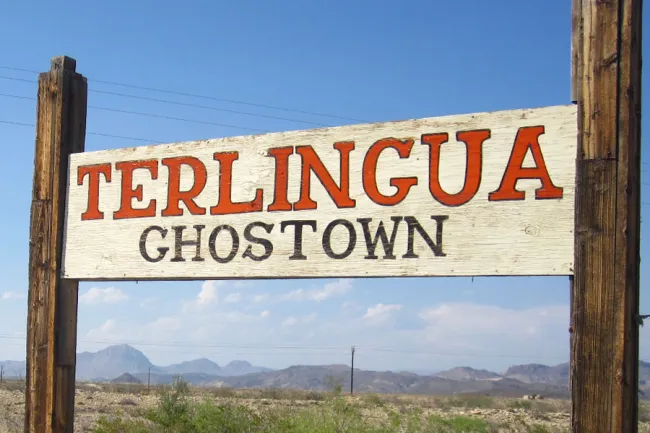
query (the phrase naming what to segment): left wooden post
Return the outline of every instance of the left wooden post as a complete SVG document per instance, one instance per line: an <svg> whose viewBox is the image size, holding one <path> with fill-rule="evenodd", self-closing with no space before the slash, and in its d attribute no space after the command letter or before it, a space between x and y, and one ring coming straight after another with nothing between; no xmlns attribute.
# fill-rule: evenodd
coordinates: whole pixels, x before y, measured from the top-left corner
<svg viewBox="0 0 650 433"><path fill-rule="evenodd" d="M78 281L61 278L69 158L70 154L84 151L86 130L87 79L76 72L76 61L68 57L54 57L51 62L51 71L39 74L33 186L30 226L28 314L27 325L27 352L25 433L72 433L74 416L76 349Z"/></svg>

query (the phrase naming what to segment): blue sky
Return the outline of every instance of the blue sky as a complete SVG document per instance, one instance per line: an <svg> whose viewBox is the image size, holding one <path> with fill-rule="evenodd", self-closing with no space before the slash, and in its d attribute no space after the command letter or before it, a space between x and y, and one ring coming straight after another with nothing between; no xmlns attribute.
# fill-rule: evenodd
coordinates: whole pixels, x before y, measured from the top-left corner
<svg viewBox="0 0 650 433"><path fill-rule="evenodd" d="M133 89L97 82L109 81L328 114L370 122L570 103L570 2L562 0L494 1L297 1L191 1L184 4L169 1L51 2L25 0L0 4L0 38L3 42L0 66L39 71L48 70L50 57L65 54L77 59L77 70L89 78L89 105L273 131L312 128L314 123L333 125L351 124L357 121ZM567 278L510 278L441 278L222 282L82 283L80 287L79 350L97 350L111 343L130 342L162 365L204 355L220 363L243 358L258 364L279 368L293 364L349 362L349 345L356 345L359 368L433 370L462 365L501 370L509 365L528 362L558 363L568 360L569 287ZM32 185L34 128L0 123L0 180L9 208L0 211L0 226L4 228L0 250L0 359L23 359L26 310L29 215ZM88 109L86 150L95 150L248 134L248 130ZM34 98L37 92L33 73L0 68L0 94ZM35 101L0 96L0 121L32 124L35 120ZM91 91L123 93L293 119L292 121L141 100ZM645 265L642 269L642 312L649 313ZM649 360L648 334L642 328L641 357ZM104 133L144 140L111 138L91 133ZM642 131L648 129L644 113Z"/></svg>

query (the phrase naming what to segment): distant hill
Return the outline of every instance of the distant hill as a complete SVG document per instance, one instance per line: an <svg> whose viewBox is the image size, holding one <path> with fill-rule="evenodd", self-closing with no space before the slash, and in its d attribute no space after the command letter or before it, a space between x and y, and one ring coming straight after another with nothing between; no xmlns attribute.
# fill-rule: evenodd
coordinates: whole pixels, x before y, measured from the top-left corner
<svg viewBox="0 0 650 433"><path fill-rule="evenodd" d="M26 365L25 361L0 361L0 363L3 367L4 371L3 373L5 377L22 378L24 379L26 375Z"/></svg>
<svg viewBox="0 0 650 433"><path fill-rule="evenodd" d="M547 397L568 397L568 387L548 384L528 384L512 379L499 378L491 380L455 380L432 376L422 376L412 373L383 372L367 371L355 369L354 378L354 390L360 392L393 393L435 395L466 394L484 394L515 397L532 393L541 394ZM330 389L333 384L340 384L343 390L347 390L350 382L350 367L343 365L314 366L298 365L281 370L236 376L215 376L198 373L183 374L183 378L194 386L213 387L283 389L297 389L323 391ZM170 384L176 375L151 373L151 384ZM144 383L148 378L146 372L134 376Z"/></svg>
<svg viewBox="0 0 650 433"><path fill-rule="evenodd" d="M548 366L540 364L531 364L512 366L503 374L504 377L514 379L526 383L541 383L563 385L568 384L569 380L569 374L570 366L568 362L554 366Z"/></svg>
<svg viewBox="0 0 650 433"><path fill-rule="evenodd" d="M550 397L568 397L568 387L543 384L527 384L510 379L480 380L455 380L432 376L422 376L412 373L380 372L354 369L354 389L363 392L439 395L460 394L488 394L498 396L520 396L531 393L537 393ZM336 365L334 366L293 366L283 370L234 377L220 378L201 385L241 388L292 388L322 391L328 389L332 383L342 384L344 391L350 384L350 367Z"/></svg>
<svg viewBox="0 0 650 433"><path fill-rule="evenodd" d="M145 384L150 378L150 383L153 385L167 385L172 384L174 378L180 375L189 383L196 386L200 386L211 382L220 377L220 376L211 375L203 373L190 373L174 374L156 373L152 372L150 377L148 373L138 373L133 375Z"/></svg>
<svg viewBox="0 0 650 433"><path fill-rule="evenodd" d="M269 368L254 366L246 361L232 361L222 369L217 363L205 358L201 358L167 366L156 366L140 351L129 345L112 345L96 352L82 352L77 354L76 379L82 381L109 381L126 373L139 377L137 375L148 375L150 369L152 374L158 374L162 377L171 377L180 374L193 374L219 376L230 376L273 371ZM26 365L25 361L0 361L4 367L5 377L25 377Z"/></svg>
<svg viewBox="0 0 650 433"><path fill-rule="evenodd" d="M471 380L489 380L498 379L502 377L498 374L484 369L479 370L468 367L458 367L437 373L434 375L437 377L454 380L464 381Z"/></svg>
<svg viewBox="0 0 650 433"><path fill-rule="evenodd" d="M110 381L111 383L120 384L140 384L143 382L132 375L127 373L124 373L124 374L116 378L115 378Z"/></svg>
<svg viewBox="0 0 650 433"><path fill-rule="evenodd" d="M108 379L117 377L124 373L132 373L147 372L150 367L155 367L145 355L140 351L128 345L117 345L108 347L95 353L89 352L82 352L77 355L76 377L79 379Z"/></svg>
<svg viewBox="0 0 650 433"><path fill-rule="evenodd" d="M176 374L197 373L199 372L207 374L216 375L222 374L223 372L220 366L211 360L204 358L188 361L164 367L158 367L157 371L168 374Z"/></svg>
<svg viewBox="0 0 650 433"><path fill-rule="evenodd" d="M239 360L235 360L227 364L222 370L222 376L236 376L249 374L254 373L269 372L274 370L267 368L254 366L246 361Z"/></svg>

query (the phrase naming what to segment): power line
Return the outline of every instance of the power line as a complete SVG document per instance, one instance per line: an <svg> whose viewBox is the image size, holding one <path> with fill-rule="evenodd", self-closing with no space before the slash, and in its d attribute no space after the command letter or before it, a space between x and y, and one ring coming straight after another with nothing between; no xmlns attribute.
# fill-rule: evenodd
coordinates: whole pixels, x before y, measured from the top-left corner
<svg viewBox="0 0 650 433"><path fill-rule="evenodd" d="M94 132L86 132L86 134L91 135L107 137L111 138L124 139L139 141L150 143L162 143L165 141L147 139L134 137L116 135L104 133ZM35 127L35 124L22 123L22 122L9 121L0 119L0 123L19 126L31 127Z"/></svg>
<svg viewBox="0 0 650 433"><path fill-rule="evenodd" d="M364 351L389 352L403 354L435 355L436 356L465 356L501 358L510 358L529 359L534 356L522 355L516 355L500 354L488 352L461 353L417 350L405 349L386 348L372 347L356 346L356 350L360 349ZM565 359L564 358L543 356L546 358Z"/></svg>
<svg viewBox="0 0 650 433"><path fill-rule="evenodd" d="M198 344L175 342L170 343L156 342L133 341L97 340L87 340L79 339L78 343L111 344L128 344L140 346L163 347L215 348L231 348L240 349L244 348L259 349L277 349L288 350L292 349L301 350L309 349L314 350L336 350L334 351L345 353L345 348L341 346L321 346L299 345L283 345L217 344ZM479 357L529 359L539 357L538 355L510 355L501 353L479 352L470 352L464 353L418 350L364 346L354 346L354 355L360 350L370 352L389 352L401 354L412 354L446 356L460 356L464 357L469 356ZM25 337L5 335L0 335L0 339L4 339L25 340ZM565 358L543 356L543 358L563 359Z"/></svg>
<svg viewBox="0 0 650 433"><path fill-rule="evenodd" d="M120 341L110 340L81 340L80 338L79 342L87 343L106 344L129 344L145 346L164 347L221 348L247 348L258 349L262 348L267 349L326 349L346 350L341 346L298 345L272 345L250 344L196 344L180 342L155 342L139 340L124 340ZM18 336L4 335L0 334L0 339L8 339L25 340L25 336Z"/></svg>
<svg viewBox="0 0 650 433"><path fill-rule="evenodd" d="M33 124L24 123L20 122L11 121L1 120L0 118L0 123L12 125L21 126L31 127L35 127L35 125Z"/></svg>
<svg viewBox="0 0 650 433"><path fill-rule="evenodd" d="M96 90L88 90L91 92L110 95L143 100L170 104L195 108L206 109L247 115L273 119L307 124L319 126L332 126L326 124L302 120L280 117L247 112L222 108L207 106L198 104L186 103L142 96L136 95L132 95L116 92Z"/></svg>
<svg viewBox="0 0 650 433"><path fill-rule="evenodd" d="M260 132L264 133L269 131L260 129L241 126L205 121L161 115L156 114L139 112L98 106L88 105L88 109L93 109L128 114L132 114L149 117L180 121L224 127ZM0 93L0 97L19 99L26 100L37 101L38 98L19 95Z"/></svg>
<svg viewBox="0 0 650 433"><path fill-rule="evenodd" d="M0 76L1 79L16 81L23 82L33 83L37 83L37 80L33 80L20 78L3 76Z"/></svg>
<svg viewBox="0 0 650 433"><path fill-rule="evenodd" d="M180 351L176 348L148 348L147 353L153 352L160 353L172 353L177 355L181 354L186 355L203 355L201 356L214 355L243 356L269 356L273 355L278 356L290 355L291 356L302 355L306 356L313 355L317 355L319 356L326 352L337 354L345 354L345 350L335 350L323 351L325 350L313 351L278 350L272 351L228 351L180 350ZM23 343L11 343L7 342L3 343L2 347L25 347L24 338L16 338L16 340L23 340ZM83 344L88 346L97 343L89 343L83 340L78 340L78 343Z"/></svg>
<svg viewBox="0 0 650 433"><path fill-rule="evenodd" d="M89 92L116 96L142 100L153 102L165 103L175 105L202 109L220 111L253 116L300 123L326 127L331 125L324 124L322 123L296 119L274 116L228 109L196 104L174 101L137 95L133 95L117 92L89 89ZM13 77L0 76L1 79L33 83L37 83L37 80L32 80Z"/></svg>
<svg viewBox="0 0 650 433"><path fill-rule="evenodd" d="M317 116L326 117L365 123L368 121L353 118L329 114L300 110L277 106L244 101L190 93L164 89L134 85L110 81L91 79L87 80L98 83L111 85L142 90L152 91L183 96L231 103L258 107L285 111ZM27 69L3 66L0 66L1 69L38 74L41 72Z"/></svg>
<svg viewBox="0 0 650 433"><path fill-rule="evenodd" d="M93 109L115 112L128 114L132 114L144 116L149 117L188 122L193 123L211 125L222 127L232 128L257 132L265 133L269 131L256 128L245 127L234 125L190 119L161 115L124 110L89 105L88 108Z"/></svg>

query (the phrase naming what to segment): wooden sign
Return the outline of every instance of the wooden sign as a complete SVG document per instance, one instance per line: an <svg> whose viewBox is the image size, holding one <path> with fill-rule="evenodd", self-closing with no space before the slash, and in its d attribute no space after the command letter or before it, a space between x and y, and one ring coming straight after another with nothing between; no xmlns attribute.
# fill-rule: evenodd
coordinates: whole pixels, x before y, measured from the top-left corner
<svg viewBox="0 0 650 433"><path fill-rule="evenodd" d="M263 278L491 275L571 275L573 270L574 193L577 128L575 105L504 111L228 138L73 154L70 160L62 277L81 280Z"/></svg>
<svg viewBox="0 0 650 433"><path fill-rule="evenodd" d="M570 347L571 432L576 433L634 433L638 431L639 329L644 317L639 311L640 231L642 0L572 0L572 101L575 105L450 116L85 153L87 82L70 57L53 57L50 71L39 74L34 170L29 239L29 281L24 432L33 433L74 433L78 280L150 280L394 276L571 275Z"/></svg>

